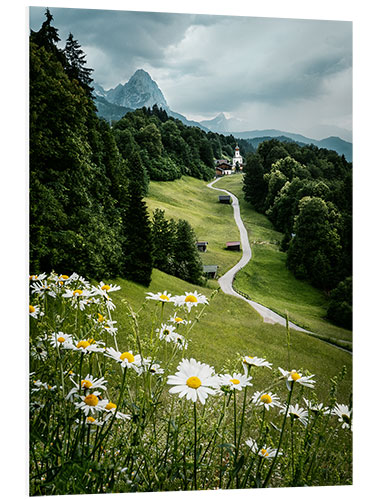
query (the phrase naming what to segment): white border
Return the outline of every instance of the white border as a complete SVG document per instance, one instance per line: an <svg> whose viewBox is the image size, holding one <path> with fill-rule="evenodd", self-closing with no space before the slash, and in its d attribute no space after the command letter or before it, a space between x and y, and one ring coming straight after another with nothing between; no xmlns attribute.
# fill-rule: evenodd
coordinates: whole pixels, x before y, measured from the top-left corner
<svg viewBox="0 0 375 500"><path fill-rule="evenodd" d="M292 500L301 496L304 500L317 497L329 498L337 494L343 500L372 491L374 435L373 426L373 404L371 384L375 334L369 312L373 309L372 283L374 276L373 255L374 251L373 214L374 159L373 134L374 105L373 92L374 79L371 70L374 59L373 14L370 1L332 0L316 0L309 2L294 0L265 0L261 2L192 0L175 2L164 0L113 1L49 0L48 7L93 8L169 12L340 20L353 21L354 49L354 127L355 203L354 243L355 253L355 350L354 355L355 377L354 407L355 411L355 453L354 486L286 489L259 491L230 491L231 498L247 498L249 494L262 499L275 498ZM27 343L25 339L25 276L27 272L27 157L27 69L28 1L10 1L1 8L1 85L2 109L1 120L3 144L1 186L2 284L1 288L2 348L2 393L3 405L1 414L2 446L2 493L5 498L27 498L27 425L23 403L26 393ZM123 494L123 498L182 498L222 499L227 492L206 492L182 493ZM88 495L68 497L93 499L99 496ZM46 6L45 2L34 1L32 6Z"/></svg>

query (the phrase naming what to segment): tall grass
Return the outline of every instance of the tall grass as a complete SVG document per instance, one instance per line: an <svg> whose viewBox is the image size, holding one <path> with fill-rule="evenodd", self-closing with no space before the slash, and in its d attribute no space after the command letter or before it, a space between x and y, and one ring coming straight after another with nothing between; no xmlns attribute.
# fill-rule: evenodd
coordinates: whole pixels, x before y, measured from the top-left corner
<svg viewBox="0 0 375 500"><path fill-rule="evenodd" d="M128 318L126 336L118 334L117 310L112 299L119 287L103 283L94 286L78 275L60 276L53 274L31 278L30 333L30 495L207 489L256 488L310 485L351 484L351 401L336 403L337 389L345 374L345 370L332 379L329 397L323 402L317 401L315 391L325 373L311 375L307 370L294 371L287 358L281 370L254 352L243 352L216 371L202 359L194 360L188 352L194 330L217 297L207 298L200 293L192 292L172 297L167 291L150 294L144 304L135 310L125 300L121 305ZM149 329L143 327L145 313L149 320ZM265 383L265 373L272 374L271 382Z"/></svg>

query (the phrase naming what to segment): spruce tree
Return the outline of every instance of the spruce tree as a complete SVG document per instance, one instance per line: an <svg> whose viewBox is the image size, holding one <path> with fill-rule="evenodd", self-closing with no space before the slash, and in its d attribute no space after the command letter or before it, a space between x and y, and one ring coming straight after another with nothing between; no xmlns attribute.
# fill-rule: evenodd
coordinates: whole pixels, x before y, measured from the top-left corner
<svg viewBox="0 0 375 500"><path fill-rule="evenodd" d="M74 39L72 33L70 33L67 40L63 53L66 60L65 70L71 80L76 79L86 91L90 95L93 89L91 86L93 80L90 75L94 70L86 67L86 57L77 40Z"/></svg>
<svg viewBox="0 0 375 500"><path fill-rule="evenodd" d="M176 230L176 235L174 251L175 275L184 280L198 285L202 283L202 271L203 271L201 259L196 244L196 236L190 224L185 220L180 219L177 223Z"/></svg>

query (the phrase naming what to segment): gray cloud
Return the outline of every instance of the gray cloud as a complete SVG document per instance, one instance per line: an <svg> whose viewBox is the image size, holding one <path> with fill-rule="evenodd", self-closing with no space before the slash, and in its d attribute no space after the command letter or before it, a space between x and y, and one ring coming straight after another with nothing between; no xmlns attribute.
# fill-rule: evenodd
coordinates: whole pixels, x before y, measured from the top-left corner
<svg viewBox="0 0 375 500"><path fill-rule="evenodd" d="M94 67L94 79L106 89L128 80L135 70L141 67L147 70L162 90L171 108L190 117L209 118L222 111L241 118L250 126L260 129L260 121L265 128L282 128L284 115L284 129L292 123L302 133L307 129L318 129L320 124L326 126L351 127L352 24L348 22L218 16L52 8L55 23L63 42L71 31L87 54L88 67ZM30 8L30 27L38 30L44 18L42 8Z"/></svg>

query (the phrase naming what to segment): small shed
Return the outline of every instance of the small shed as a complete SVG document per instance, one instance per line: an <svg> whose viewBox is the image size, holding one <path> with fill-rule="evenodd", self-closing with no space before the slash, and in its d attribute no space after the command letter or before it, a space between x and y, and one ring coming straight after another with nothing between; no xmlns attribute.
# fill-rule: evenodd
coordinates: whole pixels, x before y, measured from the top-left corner
<svg viewBox="0 0 375 500"><path fill-rule="evenodd" d="M219 198L219 202L221 203L230 204L231 202L231 196L227 195L220 195Z"/></svg>
<svg viewBox="0 0 375 500"><path fill-rule="evenodd" d="M239 251L241 250L240 241L231 241L226 243L226 249L228 250L235 251Z"/></svg>
<svg viewBox="0 0 375 500"><path fill-rule="evenodd" d="M225 175L225 170L222 168L218 166L216 166L216 175L217 177L221 177L221 176Z"/></svg>
<svg viewBox="0 0 375 500"><path fill-rule="evenodd" d="M207 278L214 279L217 277L218 266L216 265L204 265L203 268L203 273Z"/></svg>
<svg viewBox="0 0 375 500"><path fill-rule="evenodd" d="M207 248L208 242L204 241L197 241L196 244L198 251L202 252L206 252L207 250Z"/></svg>

